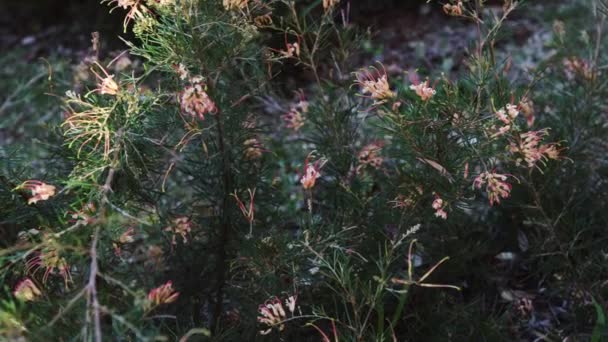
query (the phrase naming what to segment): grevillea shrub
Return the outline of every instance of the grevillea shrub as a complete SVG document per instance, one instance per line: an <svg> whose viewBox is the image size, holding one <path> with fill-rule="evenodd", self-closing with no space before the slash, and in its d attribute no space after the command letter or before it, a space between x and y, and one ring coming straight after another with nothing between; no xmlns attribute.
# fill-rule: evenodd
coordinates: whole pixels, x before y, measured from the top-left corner
<svg viewBox="0 0 608 342"><path fill-rule="evenodd" d="M511 59L500 59L495 47L502 26L519 4L509 1L493 12L484 11L483 1L455 1L441 5L444 13L477 26L478 40L472 41L463 74L446 75L422 68L402 74L389 73L381 63L360 67L352 65L365 34L349 22L349 4L334 0L312 1L266 0L105 0L111 10L125 12L124 29L135 34L125 53L103 59L97 34L89 56L75 67L72 88L62 96L62 123L55 129L61 137L48 138L55 154L52 172L16 172L10 165L3 169L1 189L7 232L0 255L2 278L6 286L0 317L0 332L10 339L53 340L255 340L392 341L425 337L471 341L500 335L505 326L489 333L478 327L489 318L466 322L459 311L477 301L471 291L505 299L494 312L524 322L521 315L533 315L533 299L506 290L504 284L483 283L484 257L512 260L516 254L495 241L513 236L524 253L532 248L542 256L530 263L568 280L576 277L576 267L545 266L546 256L556 252L569 261L585 258L574 236L601 236L599 225L606 217L596 203L584 231L571 207L576 202L599 197L603 190L603 142L606 87L601 77L604 14L596 6L594 39L572 43L570 30L556 28L553 51L530 78L513 79ZM424 319L432 305L445 321L432 333ZM582 295L601 303L601 293L582 288ZM569 54L591 46L592 58ZM533 331L555 332L550 324ZM592 330L587 325L564 334ZM524 336L527 326L509 335ZM511 315L516 306L521 316Z"/></svg>

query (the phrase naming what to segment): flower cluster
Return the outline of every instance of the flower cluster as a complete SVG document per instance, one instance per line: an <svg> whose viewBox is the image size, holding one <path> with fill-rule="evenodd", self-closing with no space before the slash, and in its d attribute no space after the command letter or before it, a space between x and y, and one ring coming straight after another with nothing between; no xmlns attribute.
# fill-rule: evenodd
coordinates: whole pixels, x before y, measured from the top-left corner
<svg viewBox="0 0 608 342"><path fill-rule="evenodd" d="M217 108L215 104L207 93L207 87L203 82L201 77L195 77L191 79L191 84L185 87L178 97L181 108L184 113L193 117L197 117L202 120L204 120L206 114L209 113L213 114L217 112Z"/></svg>
<svg viewBox="0 0 608 342"><path fill-rule="evenodd" d="M257 138L252 138L244 141L243 144L245 148L245 153L244 151L245 159L250 160L259 159L262 155L264 151L262 144Z"/></svg>
<svg viewBox="0 0 608 342"><path fill-rule="evenodd" d="M447 219L447 212L445 209L447 205L444 201L439 195L435 194L435 198L433 202L432 203L432 207L435 211L435 216L443 219Z"/></svg>
<svg viewBox="0 0 608 342"><path fill-rule="evenodd" d="M60 276L64 278L64 282L66 289L68 286L68 282L71 281L70 268L64 257L60 256L56 249L52 248L47 249L39 252L35 252L34 256L27 261L25 265L26 269L26 273L30 273L33 275L41 268L45 269L42 280L45 284L50 274L54 274L56 270Z"/></svg>
<svg viewBox="0 0 608 342"><path fill-rule="evenodd" d="M391 90L388 82L388 78L385 70L381 71L374 67L369 67L371 68L363 69L356 73L356 80L355 84L359 85L361 89L361 94L365 97L373 99L375 105L381 104L395 97L396 93Z"/></svg>
<svg viewBox="0 0 608 342"><path fill-rule="evenodd" d="M165 304L169 304L175 302L179 296L179 292L175 291L172 286L172 281L168 281L168 282L160 286L149 291L147 298L147 306L150 308Z"/></svg>
<svg viewBox="0 0 608 342"><path fill-rule="evenodd" d="M287 317L286 312L280 299L274 297L258 307L259 316L257 320L268 327L268 329L260 331L260 334L265 335L270 333L274 327L278 327L279 331L282 331L285 327L283 323ZM285 304L290 313L293 315L296 305L296 296L291 296L285 299Z"/></svg>
<svg viewBox="0 0 608 342"><path fill-rule="evenodd" d="M512 127L513 122L519 114L519 111L516 105L511 104L507 104L504 108L499 109L495 114L496 118L501 121L505 125L497 129L494 125L495 134L494 132L490 137L495 138L501 136L508 132Z"/></svg>
<svg viewBox="0 0 608 342"><path fill-rule="evenodd" d="M419 96L422 101L427 101L433 96L436 94L436 90L431 87L429 82L428 80L424 82L418 82L420 83L410 85L410 89L415 91L415 93Z"/></svg>
<svg viewBox="0 0 608 342"><path fill-rule="evenodd" d="M492 207L495 203L500 204L501 198L505 199L509 197L512 188L511 184L506 182L508 176L503 174L499 174L494 172L483 172L477 176L474 180L473 184L475 188L481 189L481 187L485 185L490 204Z"/></svg>
<svg viewBox="0 0 608 342"><path fill-rule="evenodd" d="M310 155L305 159L305 163L303 169L303 174L300 180L302 187L306 190L312 189L315 185L317 179L321 177L320 169L321 169L324 163L322 160L318 160L314 163L309 163Z"/></svg>
<svg viewBox="0 0 608 342"><path fill-rule="evenodd" d="M92 71L98 79L98 88L94 90L103 95L105 94L114 96L118 94L120 89L119 86L114 79L114 75L110 75L99 63L96 63L105 76L102 76L93 70Z"/></svg>
<svg viewBox="0 0 608 342"><path fill-rule="evenodd" d="M357 173L359 173L364 167L369 166L376 169L380 168L384 160L382 156L379 156L379 153L384 145L382 141L370 143L362 148L358 155L358 160Z"/></svg>
<svg viewBox="0 0 608 342"><path fill-rule="evenodd" d="M304 114L308 113L309 103L305 99L303 93L299 93L300 98L298 102L292 105L287 113L281 117L285 122L287 127L296 131L297 131L304 125L305 121Z"/></svg>
<svg viewBox="0 0 608 342"><path fill-rule="evenodd" d="M25 278L18 283L13 291L13 295L17 298L23 301L34 301L38 297L42 295L41 291L30 278Z"/></svg>
<svg viewBox="0 0 608 342"><path fill-rule="evenodd" d="M334 7L341 1L339 0L323 0L323 7L325 11L331 10Z"/></svg>
<svg viewBox="0 0 608 342"><path fill-rule="evenodd" d="M588 80L593 79L594 73L593 75L593 70L588 61L577 57L571 57L563 60L564 71L566 76L569 80L574 80L577 75L583 78Z"/></svg>
<svg viewBox="0 0 608 342"><path fill-rule="evenodd" d="M55 195L56 187L37 180L28 180L23 183L16 188L17 191L23 189L31 191L32 196L28 200L28 204L36 203L39 201L44 201Z"/></svg>
<svg viewBox="0 0 608 342"><path fill-rule="evenodd" d="M560 151L557 143L541 144L544 137L548 134L547 130L539 130L537 131L532 131L521 134L520 135L518 140L510 143L509 151L514 154L518 154L521 156L516 159L516 165L520 165L524 160L529 168L535 167L538 161L543 162L549 159L559 159L559 155Z"/></svg>
<svg viewBox="0 0 608 342"><path fill-rule="evenodd" d="M172 240L172 244L176 246L177 242L176 239L178 235L181 236L183 244L188 242L187 235L191 232L192 228L192 221L187 217L183 216L177 218L173 220L173 225L165 228L164 231L173 233Z"/></svg>
<svg viewBox="0 0 608 342"><path fill-rule="evenodd" d="M223 5L226 10L238 10L246 8L248 3L248 0L223 0Z"/></svg>
<svg viewBox="0 0 608 342"><path fill-rule="evenodd" d="M456 4L452 5L452 4L447 3L443 6L443 10L447 15L456 16L462 16L463 14L463 5L462 1L459 0Z"/></svg>

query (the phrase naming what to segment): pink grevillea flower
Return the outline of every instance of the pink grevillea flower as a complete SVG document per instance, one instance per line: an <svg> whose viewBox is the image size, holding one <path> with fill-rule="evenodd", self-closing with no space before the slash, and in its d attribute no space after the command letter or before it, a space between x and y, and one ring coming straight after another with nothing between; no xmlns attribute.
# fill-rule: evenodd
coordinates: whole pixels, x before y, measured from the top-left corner
<svg viewBox="0 0 608 342"><path fill-rule="evenodd" d="M28 204L36 203L39 201L44 201L55 195L56 187L37 180L28 180L18 186L15 190L19 190L23 189L31 191L32 195L28 200Z"/></svg>
<svg viewBox="0 0 608 342"><path fill-rule="evenodd" d="M520 165L524 160L529 168L534 167L539 161L543 164L545 160L552 159L558 159L560 151L557 147L558 145L554 143L546 144L541 144L542 141L548 133L546 129L543 130L533 131L521 134L518 141L512 142L509 147L510 152L521 155L521 158L516 158L516 164Z"/></svg>
<svg viewBox="0 0 608 342"><path fill-rule="evenodd" d="M69 281L71 281L70 268L64 257L63 259L55 249L49 249L38 252L35 252L33 257L26 261L25 265L26 269L26 273L31 273L33 276L40 268L44 269L42 281L44 284L48 279L49 275L57 273L64 279L64 284L67 289Z"/></svg>
<svg viewBox="0 0 608 342"><path fill-rule="evenodd" d="M42 295L42 293L38 287L34 283L30 278L25 278L18 283L13 291L13 295L17 298L23 301L33 301Z"/></svg>
<svg viewBox="0 0 608 342"><path fill-rule="evenodd" d="M184 113L193 117L197 117L203 121L207 113L213 114L217 113L217 107L206 92L207 88L203 82L201 77L195 77L191 79L192 84L185 87L185 88L178 96L179 101L181 108Z"/></svg>
<svg viewBox="0 0 608 342"><path fill-rule="evenodd" d="M325 11L331 10L334 7L341 1L339 0L323 0L323 7Z"/></svg>
<svg viewBox="0 0 608 342"><path fill-rule="evenodd" d="M309 104L305 99L303 92L300 91L296 93L299 95L299 101L291 106L289 111L281 117L285 122L287 127L296 131L297 131L304 125L305 121L304 114L308 112Z"/></svg>
<svg viewBox="0 0 608 342"><path fill-rule="evenodd" d="M74 212L71 216L72 220L69 221L83 225L87 225L95 221L95 215L97 211L95 204L93 202L89 202L82 207L78 212Z"/></svg>
<svg viewBox="0 0 608 342"><path fill-rule="evenodd" d="M279 331L283 331L285 326L283 322L287 319L287 314L280 299L276 297L274 297L259 306L258 311L259 315L257 319L259 323L266 325L268 329L260 331L260 334L265 335L271 332L274 327L278 327ZM293 314L295 310L296 302L296 296L290 296L284 301L290 313Z"/></svg>
<svg viewBox="0 0 608 342"><path fill-rule="evenodd" d="M500 204L501 198L504 199L509 198L512 187L509 183L506 182L508 176L503 174L499 174L494 172L483 172L477 176L474 180L473 184L475 188L481 189L481 187L485 185L490 204L492 207L495 203Z"/></svg>
<svg viewBox="0 0 608 342"><path fill-rule="evenodd" d="M373 99L375 105L381 104L395 97L397 95L390 88L386 71L382 65L382 72L373 66L362 70L355 73L356 77L356 84L360 86L362 96Z"/></svg>
<svg viewBox="0 0 608 342"><path fill-rule="evenodd" d="M147 296L147 306L153 307L165 304L169 304L175 302L179 296L179 292L174 291L172 284L172 281L168 281L168 282L158 287L151 290L150 291Z"/></svg>
<svg viewBox="0 0 608 342"><path fill-rule="evenodd" d="M593 70L591 67L589 62L583 59L576 57L571 57L563 60L564 71L568 79L571 80L575 79L576 76L579 75L585 79L592 79L594 76Z"/></svg>
<svg viewBox="0 0 608 342"><path fill-rule="evenodd" d="M443 219L447 219L447 211L444 210L447 205L439 195L435 194L435 198L433 202L432 203L432 207L435 211L435 216Z"/></svg>
<svg viewBox="0 0 608 342"><path fill-rule="evenodd" d="M459 0L456 4L452 5L452 4L447 3L443 6L443 10L447 15L456 16L462 16L463 12L463 5L462 1Z"/></svg>
<svg viewBox="0 0 608 342"><path fill-rule="evenodd" d="M379 141L377 142L373 142L363 147L363 149L359 152L358 156L358 160L359 164L356 170L358 174L364 167L369 166L376 169L380 168L383 162L383 157L379 155L379 154L385 142Z"/></svg>
<svg viewBox="0 0 608 342"><path fill-rule="evenodd" d="M114 79L114 75L110 75L99 63L95 63L103 73L104 76L99 75L98 73L93 70L92 71L95 75L98 80L98 87L93 91L96 91L103 95L105 94L114 96L118 94L119 90L119 86Z"/></svg>
<svg viewBox="0 0 608 342"><path fill-rule="evenodd" d="M303 170L303 174L300 180L300 182L305 190L312 189L315 185L317 179L321 177L320 169L324 166L324 160L318 160L314 163L308 162L311 156L310 154L305 160L305 162Z"/></svg>
<svg viewBox="0 0 608 342"><path fill-rule="evenodd" d="M499 109L495 114L497 118L505 124L508 125L519 115L519 111L516 105L511 104L507 104L504 108Z"/></svg>
<svg viewBox="0 0 608 342"><path fill-rule="evenodd" d="M183 244L188 242L187 235L191 232L192 228L192 223L189 217L182 216L177 218L173 220L172 226L167 227L163 230L173 234L172 240L172 244L176 246L177 242L176 239L178 235L181 236Z"/></svg>
<svg viewBox="0 0 608 342"><path fill-rule="evenodd" d="M430 82L428 79L424 82L420 82L418 75L415 73L410 74L410 80L414 84L410 85L410 89L414 91L420 97L422 101L427 101L436 94L436 90L430 86Z"/></svg>

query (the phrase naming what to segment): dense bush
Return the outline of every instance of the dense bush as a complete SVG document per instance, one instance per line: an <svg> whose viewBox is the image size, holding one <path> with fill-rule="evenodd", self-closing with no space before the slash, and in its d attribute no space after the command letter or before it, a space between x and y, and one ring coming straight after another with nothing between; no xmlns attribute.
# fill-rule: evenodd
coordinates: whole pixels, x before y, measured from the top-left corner
<svg viewBox="0 0 608 342"><path fill-rule="evenodd" d="M520 5L508 0L500 7L484 8L484 1L456 1L442 5L446 14L475 26L479 37L471 43L463 73L449 76L426 68L394 75L379 63L359 69L352 65L369 35L349 22L349 5L336 0L310 1L270 0L112 0L103 3L125 14L124 29L134 34L126 52L102 59L98 34L88 55L71 72L58 68L60 81L47 77L54 93L63 88L61 122L45 128L43 152L12 143L3 147L0 180L2 242L0 275L6 285L0 312L0 334L11 340L187 340L191 339L329 341L578 339L600 341L606 332L605 192L606 83L603 79L605 6L601 3L564 5L563 10L579 13L579 20L556 21L547 54L534 70L516 73L517 53L505 58L497 49L506 20ZM4 103L17 110L16 98L34 95L19 88ZM37 161L33 167L23 160L29 156Z"/></svg>

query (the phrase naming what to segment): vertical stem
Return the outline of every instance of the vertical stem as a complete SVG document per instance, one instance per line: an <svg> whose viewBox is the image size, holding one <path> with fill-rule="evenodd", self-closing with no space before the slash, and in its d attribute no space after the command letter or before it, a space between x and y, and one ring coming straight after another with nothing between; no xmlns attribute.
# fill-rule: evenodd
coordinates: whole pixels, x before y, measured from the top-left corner
<svg viewBox="0 0 608 342"><path fill-rule="evenodd" d="M223 184L224 188L219 242L217 254L217 261L216 268L217 274L215 300L215 304L213 312L213 318L214 322L213 331L219 328L221 317L223 310L223 289L225 284L226 274L226 262L227 254L226 249L229 238L229 234L231 229L231 224L229 214L229 200L232 187L232 179L230 171L230 159L225 144L225 140L221 113L218 113L214 116L217 122L218 132L218 146L222 156L223 172Z"/></svg>

